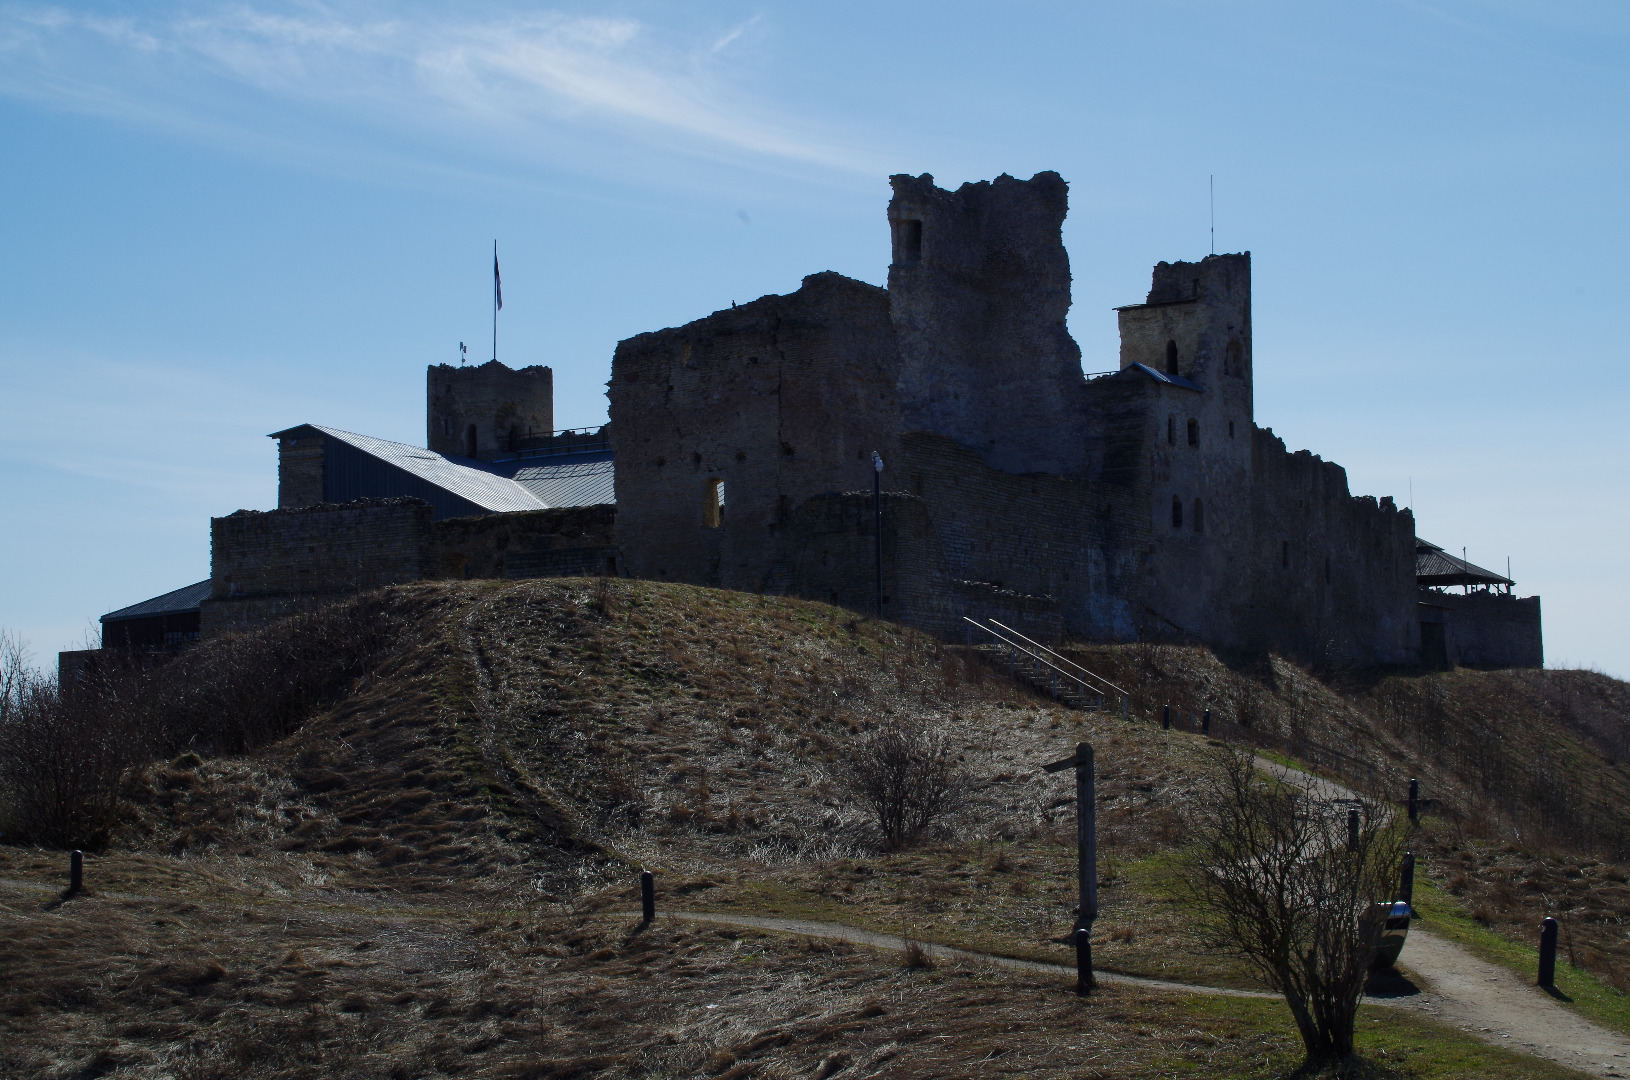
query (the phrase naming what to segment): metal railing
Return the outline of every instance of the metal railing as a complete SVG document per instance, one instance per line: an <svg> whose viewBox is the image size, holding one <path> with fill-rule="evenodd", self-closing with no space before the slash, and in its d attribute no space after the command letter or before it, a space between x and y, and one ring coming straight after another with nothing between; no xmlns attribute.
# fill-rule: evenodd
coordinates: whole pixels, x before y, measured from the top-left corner
<svg viewBox="0 0 1630 1080"><path fill-rule="evenodd" d="M574 428L548 432L531 432L518 436L514 445L517 456L524 458L541 457L606 451L610 450L608 424L597 427Z"/></svg>
<svg viewBox="0 0 1630 1080"><path fill-rule="evenodd" d="M1127 691L1104 678L1077 664L1046 646L991 618L990 623L1018 639L1054 658L1060 664L1072 669L1099 684L1105 689L1121 696L1129 696Z"/></svg>
<svg viewBox="0 0 1630 1080"><path fill-rule="evenodd" d="M1041 647L1005 627L996 629L964 616L964 621L989 636L1006 649L1010 676L1028 683L1038 689L1045 689L1053 698L1073 707L1103 710L1106 696L1101 689L1047 658ZM1127 704L1124 694L1121 699L1123 712ZM1021 667L1019 656L1025 657L1027 662ZM1086 675L1092 674L1071 664ZM1002 626L994 620L989 621L997 627Z"/></svg>

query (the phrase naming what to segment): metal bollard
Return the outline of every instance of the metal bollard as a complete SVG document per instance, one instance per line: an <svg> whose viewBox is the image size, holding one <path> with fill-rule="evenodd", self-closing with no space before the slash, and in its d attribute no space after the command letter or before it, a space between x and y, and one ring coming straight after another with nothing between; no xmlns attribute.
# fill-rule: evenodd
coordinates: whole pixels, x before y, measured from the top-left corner
<svg viewBox="0 0 1630 1080"><path fill-rule="evenodd" d="M642 919L644 923L648 925L654 921L655 911L654 876L651 871L642 871L641 878Z"/></svg>
<svg viewBox="0 0 1630 1080"><path fill-rule="evenodd" d="M1411 778L1408 783L1407 812L1409 821L1414 823L1419 821L1419 780Z"/></svg>
<svg viewBox="0 0 1630 1080"><path fill-rule="evenodd" d="M1164 730L1170 730L1172 725L1172 713L1171 706L1168 704L1163 706L1163 721L1162 725Z"/></svg>
<svg viewBox="0 0 1630 1080"><path fill-rule="evenodd" d="M1541 924L1540 948L1537 985L1544 988L1554 988L1555 968L1558 933L1558 923L1555 918L1547 916Z"/></svg>
<svg viewBox="0 0 1630 1080"><path fill-rule="evenodd" d="M70 876L69 893L80 893L83 889L83 851L75 849L70 854Z"/></svg>
<svg viewBox="0 0 1630 1080"><path fill-rule="evenodd" d="M1356 851L1359 846L1360 824L1360 811L1356 808L1349 808L1347 817L1348 835L1348 845L1350 851Z"/></svg>
<svg viewBox="0 0 1630 1080"><path fill-rule="evenodd" d="M1399 892L1399 899L1412 906L1413 889L1415 868L1415 856L1411 853L1405 853L1402 861Z"/></svg>
<svg viewBox="0 0 1630 1080"><path fill-rule="evenodd" d="M1208 707L1203 713L1201 730L1202 734L1210 735L1211 727L1211 711Z"/></svg>
<svg viewBox="0 0 1630 1080"><path fill-rule="evenodd" d="M1077 995L1085 996L1090 994L1094 984L1090 938L1091 932L1089 927L1083 927L1075 931L1074 937L1075 941L1078 979L1076 990Z"/></svg>

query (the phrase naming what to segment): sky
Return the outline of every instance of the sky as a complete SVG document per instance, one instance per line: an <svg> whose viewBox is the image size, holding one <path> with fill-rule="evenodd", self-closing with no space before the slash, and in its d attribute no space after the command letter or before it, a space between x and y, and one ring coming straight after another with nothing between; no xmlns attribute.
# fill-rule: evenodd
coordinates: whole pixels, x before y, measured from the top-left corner
<svg viewBox="0 0 1630 1080"><path fill-rule="evenodd" d="M498 241L505 287L496 351L503 362L554 367L557 426L600 423L615 342L798 284L823 269L882 284L887 274L889 174L931 172L940 186L1054 169L1071 184L1065 235L1075 282L1070 324L1090 372L1117 367L1114 306L1142 301L1154 262L1201 257L1214 250L1253 252L1256 418L1288 442L1346 466L1352 490L1412 504L1421 536L1517 578L1519 593L1543 595L1547 662L1630 676L1626 406L1630 404L1625 255L1630 237L1630 5L1569 0L1339 4L1213 0L778 3L705 0L580 4L369 2L0 3L0 626L27 638L40 661L94 637L97 615L209 576L209 517L276 504L275 430L308 421L422 445L425 365L491 356L491 252Z"/></svg>

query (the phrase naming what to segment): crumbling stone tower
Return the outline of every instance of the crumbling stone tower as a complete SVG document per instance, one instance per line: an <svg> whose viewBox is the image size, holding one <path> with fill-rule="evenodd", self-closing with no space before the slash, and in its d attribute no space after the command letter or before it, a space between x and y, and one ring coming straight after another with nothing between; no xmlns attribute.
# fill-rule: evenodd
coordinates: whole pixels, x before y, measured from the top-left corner
<svg viewBox="0 0 1630 1080"><path fill-rule="evenodd" d="M427 373L427 446L432 451L450 456L490 460L513 455L524 436L551 433L553 422L552 368L532 365L515 371L494 360L476 367L432 366Z"/></svg>
<svg viewBox="0 0 1630 1080"><path fill-rule="evenodd" d="M1084 466L1085 444L1080 350L1066 328L1071 278L1061 231L1067 208L1067 183L1049 170L1024 181L1004 174L991 182L967 183L953 193L936 187L932 175L891 177L894 194L888 212L894 246L887 286L899 352L900 429L937 432L981 453L991 466L1012 473L1080 474Z"/></svg>

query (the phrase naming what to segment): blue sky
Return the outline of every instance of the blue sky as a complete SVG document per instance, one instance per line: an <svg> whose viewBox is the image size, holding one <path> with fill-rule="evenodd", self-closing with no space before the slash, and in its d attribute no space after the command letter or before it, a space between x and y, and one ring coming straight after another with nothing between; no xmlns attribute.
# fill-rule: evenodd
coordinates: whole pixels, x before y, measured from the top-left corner
<svg viewBox="0 0 1630 1080"><path fill-rule="evenodd" d="M1258 423L1347 468L1354 492L1413 499L1422 535L1494 568L1510 560L1521 592L1544 595L1548 660L1630 676L1626 404L1630 395L1625 288L1630 8L1614 3L917 3L231 3L0 3L0 604L0 625L24 634L41 657L83 639L98 614L208 576L208 517L275 504L274 430L307 421L422 443L424 365L490 351L490 243L500 240L506 284L499 357L555 367L559 425L600 421L615 341L798 284L803 274L830 269L880 284L886 275L888 174L932 172L942 185L1055 168L1071 183L1072 326L1090 371L1115 367L1114 305L1141 300L1151 264L1209 251L1207 182L1215 174L1217 251L1253 251Z"/></svg>

